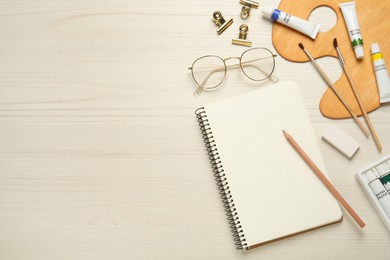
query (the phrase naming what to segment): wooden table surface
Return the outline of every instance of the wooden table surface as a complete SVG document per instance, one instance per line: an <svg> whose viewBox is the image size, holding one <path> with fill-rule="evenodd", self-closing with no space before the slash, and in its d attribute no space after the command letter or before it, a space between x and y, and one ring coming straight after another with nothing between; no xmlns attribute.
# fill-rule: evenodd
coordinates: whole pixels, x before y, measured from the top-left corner
<svg viewBox="0 0 390 260"><path fill-rule="evenodd" d="M274 49L271 40L271 23L261 17L261 9L253 9L248 20L244 21L239 17L241 6L238 1L195 1L55 0L0 0L0 260L123 259L382 259L390 254L390 236L354 177L355 172L390 152L390 106L383 106L369 115L384 148L382 153L378 152L372 137L366 138L352 119L334 120L324 118L319 111L319 100L327 87L310 63L298 64L277 57L275 75L281 80L294 80L299 83L333 184L368 225L361 231L347 214L341 224L297 237L245 253L236 250L211 170L194 113L198 106L273 84L269 82L258 85L246 80L238 70L229 71L225 83L218 91L204 93L196 97L192 94L195 89L188 68L196 58L208 54L215 54L224 57L240 55L247 47L231 45L231 38L237 38L239 25L245 22L249 27L248 39L255 45ZM358 141L362 147L350 161L320 139L321 133L332 123ZM226 19L234 18L234 24L219 37L216 32L217 26L211 22L212 12L220 10ZM341 68L336 59L324 58L318 61L334 81L340 76ZM335 16L328 10L314 11L312 19L331 26ZM262 6L278 6L277 0L261 1ZM383 50L386 58L390 59L390 50Z"/></svg>

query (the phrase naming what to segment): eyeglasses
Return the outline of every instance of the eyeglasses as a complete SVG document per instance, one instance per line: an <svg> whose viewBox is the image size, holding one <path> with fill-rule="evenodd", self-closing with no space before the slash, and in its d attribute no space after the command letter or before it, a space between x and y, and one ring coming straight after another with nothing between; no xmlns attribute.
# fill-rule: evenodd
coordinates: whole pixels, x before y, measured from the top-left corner
<svg viewBox="0 0 390 260"><path fill-rule="evenodd" d="M207 55L199 58L194 61L191 67L187 68L191 71L192 77L197 87L197 88L193 95L199 95L205 90L214 90L218 88L226 77L227 69L230 69L239 67L245 76L251 80L256 81L263 81L268 79L274 82L279 81L273 74L275 66L275 58L277 55L273 54L269 49L259 47L246 50L240 57L230 57L224 59L215 55ZM226 66L226 61L232 59L238 59L240 63Z"/></svg>

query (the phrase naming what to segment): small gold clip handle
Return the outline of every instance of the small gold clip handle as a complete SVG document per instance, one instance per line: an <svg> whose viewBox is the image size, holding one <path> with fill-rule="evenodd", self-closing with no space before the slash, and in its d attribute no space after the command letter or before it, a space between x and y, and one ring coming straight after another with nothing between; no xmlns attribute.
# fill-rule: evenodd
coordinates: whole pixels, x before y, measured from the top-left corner
<svg viewBox="0 0 390 260"><path fill-rule="evenodd" d="M232 44L246 46L248 47L252 46L252 42L247 40L247 36L249 29L249 28L246 24L242 24L239 28L239 38L237 39L232 39Z"/></svg>
<svg viewBox="0 0 390 260"><path fill-rule="evenodd" d="M212 20L219 28L218 27L217 32L219 35L223 32L233 23L233 19L232 18L227 21L223 18L222 14L220 11L216 11L213 13L213 17Z"/></svg>
<svg viewBox="0 0 390 260"><path fill-rule="evenodd" d="M241 10L240 17L245 20L249 18L251 8L256 8L256 10L259 6L259 3L254 1L248 0L240 0L240 4L244 5L243 6Z"/></svg>

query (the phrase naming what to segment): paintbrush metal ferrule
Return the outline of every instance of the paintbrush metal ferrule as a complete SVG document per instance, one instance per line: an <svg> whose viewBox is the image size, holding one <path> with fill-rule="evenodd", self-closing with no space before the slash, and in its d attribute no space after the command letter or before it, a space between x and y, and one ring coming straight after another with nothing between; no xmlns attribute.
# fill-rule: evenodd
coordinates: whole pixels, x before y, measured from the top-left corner
<svg viewBox="0 0 390 260"><path fill-rule="evenodd" d="M339 58L339 60L342 66L345 67L346 65L345 61L343 57L339 48L337 47L336 46L336 50L338 54Z"/></svg>
<svg viewBox="0 0 390 260"><path fill-rule="evenodd" d="M338 46L337 38L334 38L333 43L334 47L336 50L338 54L339 60L342 66L343 67L347 66L346 65L345 61L341 52Z"/></svg>

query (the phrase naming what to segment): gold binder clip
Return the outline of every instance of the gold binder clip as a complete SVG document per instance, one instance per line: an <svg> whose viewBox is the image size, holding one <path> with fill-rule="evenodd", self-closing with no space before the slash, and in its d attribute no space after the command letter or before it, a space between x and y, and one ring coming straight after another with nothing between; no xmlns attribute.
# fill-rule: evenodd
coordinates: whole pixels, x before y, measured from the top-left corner
<svg viewBox="0 0 390 260"><path fill-rule="evenodd" d="M248 19L250 12L251 8L256 8L256 10L259 6L259 3L254 1L248 0L240 0L240 4L241 4L245 5L243 6L241 12L240 17L245 20Z"/></svg>
<svg viewBox="0 0 390 260"><path fill-rule="evenodd" d="M220 35L223 32L233 23L233 19L232 18L226 22L222 15L220 11L216 11L213 13L213 17L212 21L220 28L217 29L217 33Z"/></svg>
<svg viewBox="0 0 390 260"><path fill-rule="evenodd" d="M232 39L232 44L245 46L249 47L253 44L251 43L253 42L246 40L249 28L248 27L246 24L242 24L239 28L240 32L239 33L239 39Z"/></svg>

